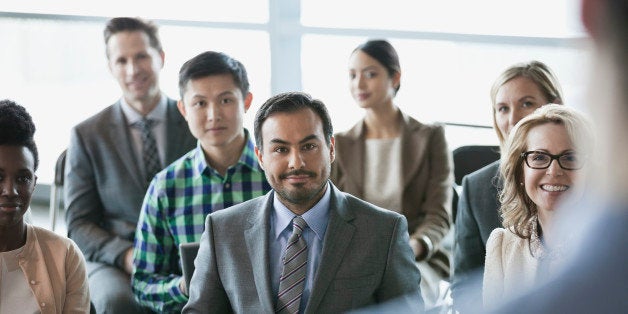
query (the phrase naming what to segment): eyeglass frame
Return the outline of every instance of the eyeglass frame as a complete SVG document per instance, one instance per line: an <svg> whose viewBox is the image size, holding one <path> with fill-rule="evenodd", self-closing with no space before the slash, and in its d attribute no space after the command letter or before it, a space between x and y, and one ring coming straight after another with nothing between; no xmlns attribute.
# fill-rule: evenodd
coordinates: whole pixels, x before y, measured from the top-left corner
<svg viewBox="0 0 628 314"><path fill-rule="evenodd" d="M564 170L581 170L584 166L585 162L583 161L581 166L578 168L567 168L562 165L560 161L560 158L566 155L570 154L574 154L574 152L569 152L556 155L541 151L529 151L521 153L520 158L522 158L527 166L531 169L539 170L548 169L551 165L555 159L558 163L560 168ZM528 154L529 155L533 153L541 154L550 157L550 161L547 166L543 167L531 167L527 159ZM586 156L579 156L584 159Z"/></svg>

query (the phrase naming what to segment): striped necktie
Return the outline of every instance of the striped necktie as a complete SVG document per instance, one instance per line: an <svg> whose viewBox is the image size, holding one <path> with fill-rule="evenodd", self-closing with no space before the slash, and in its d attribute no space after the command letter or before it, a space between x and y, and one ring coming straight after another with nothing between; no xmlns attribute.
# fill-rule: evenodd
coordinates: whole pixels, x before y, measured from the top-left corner
<svg viewBox="0 0 628 314"><path fill-rule="evenodd" d="M140 130L141 134L142 144L142 154L146 178L146 182L150 182L156 173L162 169L159 158L156 141L154 135L153 137L152 128L156 121L147 118L143 118L143 119L133 124L133 126Z"/></svg>
<svg viewBox="0 0 628 314"><path fill-rule="evenodd" d="M303 218L296 216L292 220L293 228L293 232L287 244L283 260L283 269L279 284L279 290L277 302L275 309L275 313L298 313L306 275L307 255L307 245L302 236L302 231L308 226Z"/></svg>

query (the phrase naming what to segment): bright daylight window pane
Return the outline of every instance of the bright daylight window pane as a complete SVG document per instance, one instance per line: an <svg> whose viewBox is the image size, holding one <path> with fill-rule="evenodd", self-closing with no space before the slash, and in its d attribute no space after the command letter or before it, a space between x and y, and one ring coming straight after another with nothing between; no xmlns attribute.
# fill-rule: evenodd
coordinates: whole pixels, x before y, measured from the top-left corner
<svg viewBox="0 0 628 314"><path fill-rule="evenodd" d="M121 0L94 1L70 0L45 1L39 0L2 0L0 11L30 13L99 16L139 16L152 19L189 20L197 21L228 22L266 23L268 19L268 1L250 0L208 1L189 0L167 1L151 1L141 0L137 1Z"/></svg>
<svg viewBox="0 0 628 314"><path fill-rule="evenodd" d="M429 122L433 121L472 124L492 125L489 93L492 83L503 70L514 63L536 59L544 62L554 70L562 85L565 96L565 103L577 107L581 107L586 81L581 71L587 55L582 50L567 48L460 43L441 41L389 39L399 53L402 72L401 87L394 101L400 108L420 121ZM302 52L303 76L303 88L314 96L323 100L329 107L336 131L346 130L361 118L364 112L358 109L349 92L347 63L351 51L367 38L312 35L304 37ZM467 128L447 127L451 149L463 144L497 144L497 139L492 130L471 130Z"/></svg>
<svg viewBox="0 0 628 314"><path fill-rule="evenodd" d="M553 37L565 37L582 36L582 30L578 18L578 1L568 0L530 0L524 1L502 0L438 0L383 0L302 0L302 23L307 26L398 30L457 33Z"/></svg>
<svg viewBox="0 0 628 314"><path fill-rule="evenodd" d="M52 183L54 164L58 155L68 145L70 128L116 101L121 95L118 85L111 76L107 67L102 36L103 23L62 21L31 20L2 18L0 22L0 35L4 48L0 50L0 67L5 75L0 76L1 98L9 98L25 106L33 116L37 127L36 139L40 152L39 183ZM268 34L261 31L241 31L187 27L161 26L160 33L166 56L165 64L160 77L160 83L164 92L174 99L178 99L178 71L184 61L205 50L223 51L241 61L248 70L252 93L255 95L252 107L245 119L245 126L252 129L253 113L270 94L270 62Z"/></svg>

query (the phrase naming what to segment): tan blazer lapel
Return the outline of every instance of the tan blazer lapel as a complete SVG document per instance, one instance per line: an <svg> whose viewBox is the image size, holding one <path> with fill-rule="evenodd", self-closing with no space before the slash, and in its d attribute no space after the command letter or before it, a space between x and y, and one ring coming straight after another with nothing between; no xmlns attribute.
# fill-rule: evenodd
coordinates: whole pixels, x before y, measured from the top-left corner
<svg viewBox="0 0 628 314"><path fill-rule="evenodd" d="M343 190L349 193L357 195L363 195L364 187L364 163L365 145L363 137L364 122L362 120L351 129L347 133L345 137L336 139L336 148L344 151L337 154L339 160L335 161L341 163L346 172L343 177L344 182L340 185L344 186Z"/></svg>
<svg viewBox="0 0 628 314"><path fill-rule="evenodd" d="M349 222L355 218L347 209L347 205L344 196L333 184L329 186L332 188L329 220L323 243L323 250L320 262L314 282L312 290L305 313L317 313L317 309L333 280L337 270L344 258L351 258L344 254L352 240L356 228Z"/></svg>
<svg viewBox="0 0 628 314"><path fill-rule="evenodd" d="M271 292L270 271L269 267L270 263L268 248L268 235L270 231L270 214L272 207L273 192L268 194L265 199L261 208L256 209L252 209L248 221L249 225L245 231L246 242L250 260L253 270L254 279L260 301L263 307L259 312L269 313L274 312L274 297Z"/></svg>
<svg viewBox="0 0 628 314"><path fill-rule="evenodd" d="M422 126L422 124L403 113L402 114L403 119L402 146L403 151L402 154L402 181L404 189L406 188L421 164L426 160L428 152L427 151L426 146L429 140L429 129Z"/></svg>

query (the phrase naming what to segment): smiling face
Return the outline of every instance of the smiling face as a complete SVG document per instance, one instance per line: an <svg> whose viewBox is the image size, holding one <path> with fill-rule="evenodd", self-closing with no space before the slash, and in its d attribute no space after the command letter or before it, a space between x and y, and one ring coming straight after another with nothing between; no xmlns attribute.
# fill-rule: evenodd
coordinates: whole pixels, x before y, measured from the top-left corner
<svg viewBox="0 0 628 314"><path fill-rule="evenodd" d="M26 147L9 145L0 145L0 229L15 227L23 224L23 217L30 204L31 197L35 187L36 179L34 172L34 159L33 155Z"/></svg>
<svg viewBox="0 0 628 314"><path fill-rule="evenodd" d="M326 142L321 119L315 112L308 108L292 112L284 112L274 113L265 120L261 128L262 132L262 150L256 149L256 154L270 184L274 189L279 200L296 214L300 215L308 210L321 198L325 191L330 173L331 163L334 158L334 138L332 137L329 147Z"/></svg>
<svg viewBox="0 0 628 314"><path fill-rule="evenodd" d="M550 102L546 98L537 84L532 80L524 76L520 76L506 82L499 88L495 98L494 113L495 121L499 131L504 139L507 138L509 133L516 123L526 116L535 111L534 110Z"/></svg>
<svg viewBox="0 0 628 314"><path fill-rule="evenodd" d="M238 145L244 141L243 118L251 103L253 94L249 93L244 97L230 74L221 74L188 80L183 96L183 102L178 102L178 108L186 120L193 136L199 139L204 150L227 148L231 145Z"/></svg>
<svg viewBox="0 0 628 314"><path fill-rule="evenodd" d="M540 215L554 211L562 200L569 195L574 196L579 196L582 192L583 170L566 170L561 168L557 160L553 160L548 169L533 169L529 167L522 161L523 172L525 189L528 196L536 205ZM555 155L571 152L577 153L565 127L561 124L551 123L546 123L533 127L529 132L527 138L527 151L540 151Z"/></svg>
<svg viewBox="0 0 628 314"><path fill-rule="evenodd" d="M117 81L122 90L125 99L131 106L135 102L142 102L147 103L159 97L160 92L159 85L159 72L163 66L164 58L164 54L151 46L150 47L148 35L141 31L122 31L111 36L107 44L108 65L111 73Z"/></svg>
<svg viewBox="0 0 628 314"><path fill-rule="evenodd" d="M391 103L395 95L395 87L398 86L400 79L400 73L397 72L391 77L385 67L375 59L362 51L358 50L350 56L349 65L349 79L351 93L354 99L359 106L366 109L376 108L382 104Z"/></svg>

